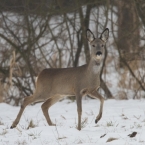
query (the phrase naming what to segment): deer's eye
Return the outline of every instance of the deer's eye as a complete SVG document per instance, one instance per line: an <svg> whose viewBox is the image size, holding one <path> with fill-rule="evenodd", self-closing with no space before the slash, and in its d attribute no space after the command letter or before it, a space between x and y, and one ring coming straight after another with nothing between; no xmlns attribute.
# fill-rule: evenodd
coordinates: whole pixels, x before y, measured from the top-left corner
<svg viewBox="0 0 145 145"><path fill-rule="evenodd" d="M104 47L103 43L102 46L103 47Z"/></svg>
<svg viewBox="0 0 145 145"><path fill-rule="evenodd" d="M95 47L95 45L91 45L94 47Z"/></svg>

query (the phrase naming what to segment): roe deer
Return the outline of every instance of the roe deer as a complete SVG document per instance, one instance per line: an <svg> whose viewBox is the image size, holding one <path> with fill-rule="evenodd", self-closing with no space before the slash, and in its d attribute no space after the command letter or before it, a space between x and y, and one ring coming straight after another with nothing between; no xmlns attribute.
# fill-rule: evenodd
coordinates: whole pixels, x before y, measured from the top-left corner
<svg viewBox="0 0 145 145"><path fill-rule="evenodd" d="M41 101L45 101L42 105L41 107L44 115L49 125L54 125L51 120L48 113L48 109L55 103L61 99L66 96L76 96L77 107L78 117L78 130L81 130L81 126L82 104L82 96L87 95L88 95L93 98L98 98L100 101L100 108L98 116L96 118L95 123L96 123L101 119L102 115L104 99L97 91L100 85L100 72L103 62L105 50L104 49L107 40L109 36L109 30L107 27L101 34L100 38L95 38L93 33L88 29L87 28L86 35L88 40L91 46L91 57L89 63L79 67L71 68L58 68L44 69L38 76L36 83L36 89L33 95L30 96L25 98L18 114L16 118L11 127L12 128L16 127L26 106L31 103L34 102Z"/></svg>

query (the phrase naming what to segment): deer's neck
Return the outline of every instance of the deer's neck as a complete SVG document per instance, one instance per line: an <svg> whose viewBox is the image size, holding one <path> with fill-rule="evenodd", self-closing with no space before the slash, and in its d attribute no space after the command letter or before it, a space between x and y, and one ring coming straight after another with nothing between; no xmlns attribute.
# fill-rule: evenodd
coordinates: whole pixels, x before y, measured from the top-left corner
<svg viewBox="0 0 145 145"><path fill-rule="evenodd" d="M94 74L99 74L102 67L102 62L97 62L93 60L91 60L88 65L88 69Z"/></svg>

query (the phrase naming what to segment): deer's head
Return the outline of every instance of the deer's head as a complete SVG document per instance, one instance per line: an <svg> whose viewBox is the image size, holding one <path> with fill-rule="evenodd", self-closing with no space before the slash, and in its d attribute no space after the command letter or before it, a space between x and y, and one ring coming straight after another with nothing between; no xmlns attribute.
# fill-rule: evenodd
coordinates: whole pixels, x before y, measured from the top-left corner
<svg viewBox="0 0 145 145"><path fill-rule="evenodd" d="M95 38L94 34L90 31L92 30L87 29L86 35L89 42L91 46L91 58L92 58L98 63L100 63L103 58L104 58L105 52L105 45L109 36L109 30L107 27L101 34L100 38Z"/></svg>

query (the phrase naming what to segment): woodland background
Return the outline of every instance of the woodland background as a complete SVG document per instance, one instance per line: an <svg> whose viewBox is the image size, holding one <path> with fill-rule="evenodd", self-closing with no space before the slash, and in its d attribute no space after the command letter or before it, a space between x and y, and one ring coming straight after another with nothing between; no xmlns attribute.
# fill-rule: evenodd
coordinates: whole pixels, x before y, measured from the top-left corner
<svg viewBox="0 0 145 145"><path fill-rule="evenodd" d="M107 26L110 30L110 36L107 44L104 65L101 75L101 91L106 98L110 98L127 99L131 98L136 99L145 98L145 14L145 0L65 0L0 0L0 78L1 82L0 87L0 102L4 101L13 105L20 105L23 98L32 94L35 87L35 78L39 72L46 68L76 67L88 62L90 57L90 52L89 45L86 39L86 29L90 28L97 38L100 34Z"/></svg>

